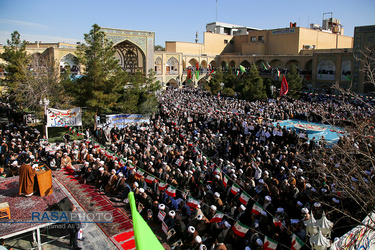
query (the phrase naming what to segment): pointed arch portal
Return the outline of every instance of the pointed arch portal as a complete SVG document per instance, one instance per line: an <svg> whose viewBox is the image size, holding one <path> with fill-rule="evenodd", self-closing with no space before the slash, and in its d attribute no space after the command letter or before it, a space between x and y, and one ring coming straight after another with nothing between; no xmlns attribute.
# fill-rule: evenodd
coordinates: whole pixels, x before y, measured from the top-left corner
<svg viewBox="0 0 375 250"><path fill-rule="evenodd" d="M117 52L116 54L116 58L119 59L119 63L125 72L134 73L138 71L141 71L142 73L146 73L145 71L146 65L145 67L145 62L146 62L144 53L143 53L139 47L128 41L124 41L114 46Z"/></svg>

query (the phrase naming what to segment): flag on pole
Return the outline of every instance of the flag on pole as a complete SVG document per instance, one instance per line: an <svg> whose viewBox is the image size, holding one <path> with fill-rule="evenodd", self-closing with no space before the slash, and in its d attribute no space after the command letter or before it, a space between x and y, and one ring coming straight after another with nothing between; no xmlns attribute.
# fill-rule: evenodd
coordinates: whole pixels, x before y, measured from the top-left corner
<svg viewBox="0 0 375 250"><path fill-rule="evenodd" d="M280 72L277 68L277 76L279 79L280 75Z"/></svg>
<svg viewBox="0 0 375 250"><path fill-rule="evenodd" d="M250 199L250 194L249 196L246 192L242 192L242 194L241 194L239 199L241 203L243 203L244 205L248 205L247 204Z"/></svg>
<svg viewBox="0 0 375 250"><path fill-rule="evenodd" d="M135 165L131 163L129 163L129 170L131 170L135 169Z"/></svg>
<svg viewBox="0 0 375 250"><path fill-rule="evenodd" d="M198 207L198 206L200 202L189 196L188 200L186 205L192 208L194 208Z"/></svg>
<svg viewBox="0 0 375 250"><path fill-rule="evenodd" d="M222 172L220 168L218 167L217 167L214 172L215 175L220 174Z"/></svg>
<svg viewBox="0 0 375 250"><path fill-rule="evenodd" d="M300 239L294 234L293 234L292 238L292 242L291 249L293 250L297 250L301 249L304 245L304 242Z"/></svg>
<svg viewBox="0 0 375 250"><path fill-rule="evenodd" d="M287 94L289 89L287 81L285 77L285 75L283 75L281 87L280 92L280 97Z"/></svg>
<svg viewBox="0 0 375 250"><path fill-rule="evenodd" d="M278 244L278 242L266 236L265 236L263 248L265 250L275 250Z"/></svg>
<svg viewBox="0 0 375 250"><path fill-rule="evenodd" d="M165 190L167 188L168 184L163 182L160 182L159 184L159 188L158 186L159 190Z"/></svg>
<svg viewBox="0 0 375 250"><path fill-rule="evenodd" d="M193 70L189 69L187 71L187 80L191 80L192 76L191 71Z"/></svg>
<svg viewBox="0 0 375 250"><path fill-rule="evenodd" d="M228 183L229 179L230 178L226 175L224 175L223 182L224 186L226 187Z"/></svg>
<svg viewBox="0 0 375 250"><path fill-rule="evenodd" d="M239 66L241 73L245 73L246 72L246 68L243 66L241 65Z"/></svg>
<svg viewBox="0 0 375 250"><path fill-rule="evenodd" d="M129 192L128 197L130 204L132 216L133 224L134 235L136 247L137 250L146 250L151 249L160 250L164 250L164 248L159 241L148 225L139 213L138 213L135 202L134 194L133 192Z"/></svg>
<svg viewBox="0 0 375 250"><path fill-rule="evenodd" d="M273 218L273 223L275 227L281 227L282 223L281 225L281 221L274 217Z"/></svg>
<svg viewBox="0 0 375 250"><path fill-rule="evenodd" d="M264 210L262 206L256 202L255 202L252 208L252 209L251 213L255 213L253 214L259 215L261 211L262 211Z"/></svg>
<svg viewBox="0 0 375 250"><path fill-rule="evenodd" d="M209 77L213 72L214 74L214 70L211 70L209 74Z"/></svg>
<svg viewBox="0 0 375 250"><path fill-rule="evenodd" d="M153 181L155 180L155 177L151 175L148 175L145 179L146 183L150 184L154 182Z"/></svg>
<svg viewBox="0 0 375 250"><path fill-rule="evenodd" d="M266 64L269 70L270 68L271 70L271 67L269 63L267 61Z"/></svg>
<svg viewBox="0 0 375 250"><path fill-rule="evenodd" d="M244 237L249 229L249 227L245 225L238 221L237 221L233 227L232 228L232 229L236 235L241 236L239 237Z"/></svg>
<svg viewBox="0 0 375 250"><path fill-rule="evenodd" d="M170 196L171 197L176 197L176 188L171 186L169 186L166 191L166 194Z"/></svg>
<svg viewBox="0 0 375 250"><path fill-rule="evenodd" d="M122 167L124 167L126 163L124 159L122 157L119 162L119 166Z"/></svg>
<svg viewBox="0 0 375 250"><path fill-rule="evenodd" d="M135 174L137 178L140 178L144 175L145 171L141 169L138 169Z"/></svg>
<svg viewBox="0 0 375 250"><path fill-rule="evenodd" d="M218 211L216 213L209 222L211 223L216 222L218 223L221 222L224 216L224 214Z"/></svg>
<svg viewBox="0 0 375 250"><path fill-rule="evenodd" d="M113 155L114 154L110 151L105 151L105 156L110 159L112 159Z"/></svg>
<svg viewBox="0 0 375 250"><path fill-rule="evenodd" d="M261 64L262 62L262 66L263 66L266 71L267 69L267 68L263 62L262 60Z"/></svg>
<svg viewBox="0 0 375 250"><path fill-rule="evenodd" d="M199 71L200 73L199 67L199 63L197 63L196 66L196 78L198 81L199 77Z"/></svg>
<svg viewBox="0 0 375 250"><path fill-rule="evenodd" d="M96 142L94 144L94 148L99 148L100 146L100 144Z"/></svg>
<svg viewBox="0 0 375 250"><path fill-rule="evenodd" d="M231 188L231 193L234 193L232 194L237 195L239 191L240 190L238 185L234 183L233 184Z"/></svg>

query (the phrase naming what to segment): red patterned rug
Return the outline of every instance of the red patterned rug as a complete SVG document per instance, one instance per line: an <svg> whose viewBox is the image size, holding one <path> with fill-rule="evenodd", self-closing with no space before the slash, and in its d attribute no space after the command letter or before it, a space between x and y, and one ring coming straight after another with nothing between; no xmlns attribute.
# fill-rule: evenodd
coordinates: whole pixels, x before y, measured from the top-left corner
<svg viewBox="0 0 375 250"><path fill-rule="evenodd" d="M16 177L4 178L0 178L0 203L8 202L10 209L11 219L5 218L0 219L0 238L5 235L6 235L32 228L36 226L40 226L40 223L18 223L21 222L30 222L32 218L31 213L34 212L39 212L46 211L49 206L62 200L66 196L55 181L56 180L52 180L53 189L53 193L50 195L42 197L38 195L34 195L30 197L27 197L18 195L19 189L19 178L17 175Z"/></svg>
<svg viewBox="0 0 375 250"><path fill-rule="evenodd" d="M112 211L114 220L112 224L100 223L97 224L110 239L121 249L131 249L135 247L128 248L132 245L131 240L132 236L134 241L133 232L133 228L130 211L126 210L122 202L113 202L103 193L97 191L93 185L85 184L80 183L80 179L75 177L73 171L69 170L62 170L53 172L55 176L69 191L72 195L86 211ZM114 238L119 235L123 235L117 240ZM124 238L125 235L129 236L128 238ZM124 247L120 246L124 245Z"/></svg>

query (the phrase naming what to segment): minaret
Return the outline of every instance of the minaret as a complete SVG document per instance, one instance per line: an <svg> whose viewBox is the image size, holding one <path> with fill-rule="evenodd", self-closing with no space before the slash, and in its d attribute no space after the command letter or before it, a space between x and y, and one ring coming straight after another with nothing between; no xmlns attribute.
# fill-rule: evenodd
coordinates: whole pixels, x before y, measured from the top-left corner
<svg viewBox="0 0 375 250"><path fill-rule="evenodd" d="M196 31L196 37L195 41L197 44L199 40L198 37L198 31Z"/></svg>

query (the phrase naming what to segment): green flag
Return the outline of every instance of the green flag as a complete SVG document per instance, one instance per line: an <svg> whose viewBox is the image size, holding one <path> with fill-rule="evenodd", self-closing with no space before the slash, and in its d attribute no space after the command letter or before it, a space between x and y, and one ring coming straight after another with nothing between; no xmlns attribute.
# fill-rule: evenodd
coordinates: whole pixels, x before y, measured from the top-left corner
<svg viewBox="0 0 375 250"><path fill-rule="evenodd" d="M246 72L246 70L244 66L240 65L239 67L241 72L242 73Z"/></svg>
<svg viewBox="0 0 375 250"><path fill-rule="evenodd" d="M159 241L146 222L138 212L136 206L135 200L133 191L128 194L128 196L130 204L133 222L134 238L135 238L136 248L138 250L150 250L148 249L164 250L164 248Z"/></svg>

